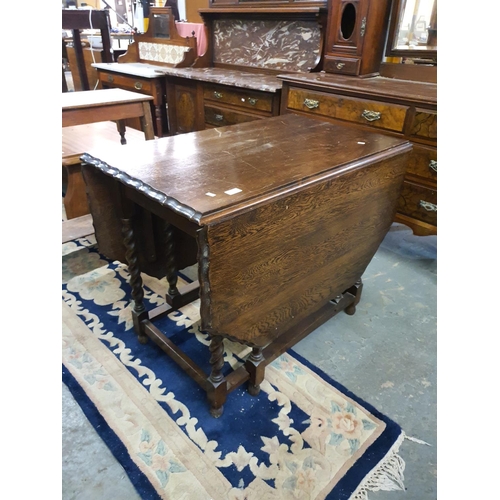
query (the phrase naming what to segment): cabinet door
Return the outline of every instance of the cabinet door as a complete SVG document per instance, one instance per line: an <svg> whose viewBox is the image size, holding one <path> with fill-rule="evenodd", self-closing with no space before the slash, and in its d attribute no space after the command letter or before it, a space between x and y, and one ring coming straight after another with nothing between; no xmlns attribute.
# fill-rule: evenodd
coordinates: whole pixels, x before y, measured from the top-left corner
<svg viewBox="0 0 500 500"><path fill-rule="evenodd" d="M366 20L367 2L364 0L339 0L331 2L331 9L330 13L327 52L335 53L339 51L348 55L361 55L361 50L364 37L364 32L366 28Z"/></svg>
<svg viewBox="0 0 500 500"><path fill-rule="evenodd" d="M324 68L326 72L350 75L360 75L377 74L381 62L389 17L390 0L328 0L328 17L326 38Z"/></svg>
<svg viewBox="0 0 500 500"><path fill-rule="evenodd" d="M167 93L169 129L171 135L196 131L204 129L203 90L201 86L198 82L180 78L173 78L167 77Z"/></svg>

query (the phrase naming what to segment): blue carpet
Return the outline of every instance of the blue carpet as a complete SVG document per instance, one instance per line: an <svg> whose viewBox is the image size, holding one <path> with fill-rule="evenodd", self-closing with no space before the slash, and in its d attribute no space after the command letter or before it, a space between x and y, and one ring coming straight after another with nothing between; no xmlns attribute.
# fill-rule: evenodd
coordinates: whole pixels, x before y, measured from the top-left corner
<svg viewBox="0 0 500 500"><path fill-rule="evenodd" d="M140 344L132 328L126 266L106 260L83 238L63 246L63 299L66 317L63 321L63 380L95 429L125 470L142 499L169 498L259 499L326 498L330 500L365 499L370 489L401 489L403 464L396 452L404 434L397 424L328 376L291 349L266 367L266 380L258 397L249 396L244 385L229 394L222 417L215 419L210 416L205 392L154 343ZM198 328L197 308L192 306L167 315L156 325L209 374L208 338ZM145 277L145 304L149 309L161 304L166 282ZM236 344L226 341L225 372L240 366L249 351Z"/></svg>

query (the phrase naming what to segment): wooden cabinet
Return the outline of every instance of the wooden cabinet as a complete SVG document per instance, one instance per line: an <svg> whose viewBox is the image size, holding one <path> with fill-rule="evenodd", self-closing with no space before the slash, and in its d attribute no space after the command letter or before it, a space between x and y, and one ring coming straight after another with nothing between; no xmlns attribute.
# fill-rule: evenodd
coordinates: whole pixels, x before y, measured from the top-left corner
<svg viewBox="0 0 500 500"><path fill-rule="evenodd" d="M180 78L173 76L167 76L166 81L168 102L175 104L168 107L169 130L171 135L179 134L196 131L204 129L203 106L203 96L201 83L195 80L184 78Z"/></svg>
<svg viewBox="0 0 500 500"><path fill-rule="evenodd" d="M366 130L372 130L393 136L403 137L411 140L413 147L397 208L396 221L408 224L417 235L437 234L437 84L392 79L382 77L360 78L321 73L301 75L280 75L283 81L281 110L282 114L291 112L316 116L317 118Z"/></svg>
<svg viewBox="0 0 500 500"><path fill-rule="evenodd" d="M101 88L119 88L152 96L153 100L151 106L155 136L160 137L168 135L168 127L166 105L166 98L165 81L163 75L155 72L155 68L147 65L129 65L114 63L110 64L100 63L92 65L97 69ZM140 130L140 125L138 122L128 121L127 125Z"/></svg>
<svg viewBox="0 0 500 500"><path fill-rule="evenodd" d="M378 74L383 52L385 37L389 19L391 0L328 0L328 16L324 64L323 69L327 72L348 75L373 75Z"/></svg>
<svg viewBox="0 0 500 500"><path fill-rule="evenodd" d="M386 103L373 100L354 98L340 94L331 94L293 87L289 89L287 108L312 114L356 123L382 129L399 132L403 131L408 106Z"/></svg>
<svg viewBox="0 0 500 500"><path fill-rule="evenodd" d="M172 135L252 121L279 115L280 110L281 82L275 77L216 68L188 69L169 70L166 72L167 98L169 103L176 103L168 108L169 129ZM257 90L264 86L267 90ZM226 80L227 84L219 83Z"/></svg>
<svg viewBox="0 0 500 500"><path fill-rule="evenodd" d="M273 116L279 114L279 93L274 95L268 92L263 92L221 85L203 84L203 92L205 123L207 127L212 126L216 126L229 125L251 121Z"/></svg>

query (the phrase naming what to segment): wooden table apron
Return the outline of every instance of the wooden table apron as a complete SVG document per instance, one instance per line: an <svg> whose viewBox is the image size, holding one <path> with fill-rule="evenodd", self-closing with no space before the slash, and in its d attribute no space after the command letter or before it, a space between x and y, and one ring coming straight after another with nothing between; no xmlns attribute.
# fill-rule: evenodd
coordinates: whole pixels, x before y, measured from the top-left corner
<svg viewBox="0 0 500 500"><path fill-rule="evenodd" d="M105 110L102 114L103 118L102 120L96 120L96 115L101 111L94 108L63 110L62 115L62 127L92 123L99 121L112 121L121 120L134 117L141 117L145 115L144 108L144 103L140 102L135 102L133 103L106 105ZM154 134L151 136L150 130L147 139L154 139Z"/></svg>
<svg viewBox="0 0 500 500"><path fill-rule="evenodd" d="M152 339L207 391L212 416L220 416L228 393L247 381L250 394L258 394L266 365L341 310L353 315L361 294L363 273L392 223L411 147L408 141L322 122L298 115L267 119L259 124L251 123L188 134L195 152L185 158L170 155L187 137L180 135L146 143L135 149L138 164L122 155L87 153L82 157L85 180L90 187L91 205L100 250L128 263L135 330L141 342ZM210 353L211 373L207 375L154 325L155 319L194 300L200 296L201 329L211 336ZM166 304L148 312L144 307L141 273L156 260L164 262L156 269L158 276L167 276L169 287ZM245 364L227 376L223 376L224 337L253 348ZM197 262L199 280L183 289L177 289L177 268ZM236 180L239 193L223 196L232 179ZM112 239L121 223L122 250ZM104 212L110 227L99 228L99 218ZM147 225L154 236L152 244L146 235ZM191 177L181 182L187 171Z"/></svg>
<svg viewBox="0 0 500 500"><path fill-rule="evenodd" d="M62 119L62 127L73 126L104 121L115 121L119 122L118 130L122 136L125 133L123 119L139 117L146 140L154 140L154 133L149 101L152 101L152 97L118 89L101 89L103 90L86 91L82 97L81 92L63 94ZM110 100L106 101L106 96L110 96ZM95 96L95 100L87 98Z"/></svg>

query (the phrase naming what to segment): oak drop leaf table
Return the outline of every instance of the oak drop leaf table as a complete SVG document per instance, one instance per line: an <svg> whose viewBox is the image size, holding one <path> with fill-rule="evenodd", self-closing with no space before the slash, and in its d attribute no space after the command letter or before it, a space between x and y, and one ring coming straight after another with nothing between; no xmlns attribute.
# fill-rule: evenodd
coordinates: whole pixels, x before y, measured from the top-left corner
<svg viewBox="0 0 500 500"><path fill-rule="evenodd" d="M82 157L82 169L89 193L90 206L100 251L108 257L128 263L135 330L141 343L151 339L206 390L212 416L219 417L228 394L247 380L249 393L257 394L265 373L265 366L338 312L354 313L361 294L361 277L392 223L412 145L407 140L323 122L309 117L291 114L263 120L148 141L123 150L119 147L85 153ZM210 334L210 373L206 374L154 325L157 318L194 300L200 296L201 331ZM168 280L169 286L165 304L149 311L145 308L141 272ZM223 374L223 338L251 346L251 353L243 365L228 375ZM177 286L177 271L197 263L198 280L183 289Z"/></svg>

